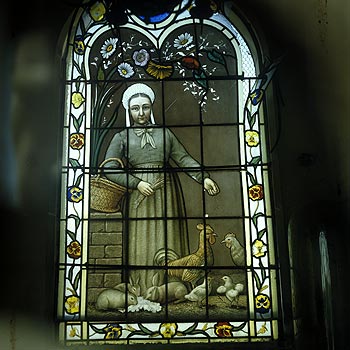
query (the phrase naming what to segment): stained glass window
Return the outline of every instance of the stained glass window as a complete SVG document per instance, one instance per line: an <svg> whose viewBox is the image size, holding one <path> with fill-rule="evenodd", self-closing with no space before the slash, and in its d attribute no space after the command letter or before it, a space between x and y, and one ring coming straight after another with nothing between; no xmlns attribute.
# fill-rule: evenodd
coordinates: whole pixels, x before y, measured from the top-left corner
<svg viewBox="0 0 350 350"><path fill-rule="evenodd" d="M278 339L278 305L277 272L274 243L274 221L270 200L268 155L266 149L265 124L262 105L265 91L276 67L271 65L264 69L258 65L255 48L251 48L229 17L212 2L212 15L207 18L196 18L191 10L195 4L185 1L169 12L148 18L127 11L127 23L120 25L111 24L106 17L108 10L106 3L100 1L82 7L75 13L66 43L65 74L65 101L61 183L58 315L60 323L60 340L66 344L198 343L271 341Z"/></svg>

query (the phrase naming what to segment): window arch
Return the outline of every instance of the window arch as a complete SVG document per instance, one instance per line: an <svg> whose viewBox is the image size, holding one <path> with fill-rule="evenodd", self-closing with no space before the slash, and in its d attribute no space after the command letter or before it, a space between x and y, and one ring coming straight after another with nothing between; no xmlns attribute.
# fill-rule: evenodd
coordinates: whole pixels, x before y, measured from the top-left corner
<svg viewBox="0 0 350 350"><path fill-rule="evenodd" d="M264 68L260 66L257 48L251 47L228 16L226 9L213 9L210 18L196 18L191 11L194 6L183 0L173 11L151 17L147 21L127 10L127 24L113 25L105 19L108 12L105 1L98 1L92 5L79 8L75 15L67 38L65 64L65 94L60 231L58 316L60 320L60 339L68 345L85 341L91 344L153 342L166 343L239 341L243 342L272 341L277 339L279 315L273 215L270 199L268 158L265 124L262 105L265 91L276 68L276 63ZM148 124L137 123L130 106L132 100L139 113L150 104L153 110ZM134 99L135 90L126 99L124 92L137 84L146 84L146 94ZM116 205L114 194L109 198L105 188L112 186L123 195L121 201ZM152 195L143 193L139 186L142 181L152 187ZM202 286L202 298L193 291Z"/></svg>

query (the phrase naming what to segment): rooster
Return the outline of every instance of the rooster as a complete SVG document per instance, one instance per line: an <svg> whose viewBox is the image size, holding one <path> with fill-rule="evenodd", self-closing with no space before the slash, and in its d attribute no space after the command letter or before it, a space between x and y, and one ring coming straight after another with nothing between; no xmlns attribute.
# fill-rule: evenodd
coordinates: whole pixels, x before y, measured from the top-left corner
<svg viewBox="0 0 350 350"><path fill-rule="evenodd" d="M183 257L179 257L175 250L162 248L155 253L154 259L154 263L159 266L171 266L169 267L179 266L179 269L168 269L167 272L169 276L176 277L182 280L182 281L190 283L193 289L198 281L204 276L204 270L200 269L200 267L207 266L212 266L214 263L214 257L212 247L216 240L216 234L211 226L200 223L196 226L199 231L199 239L197 251ZM167 262L165 260L167 255Z"/></svg>
<svg viewBox="0 0 350 350"><path fill-rule="evenodd" d="M235 266L244 266L245 264L245 256L244 247L239 241L237 238L235 233L231 232L230 232L225 235L224 240L221 241L221 243L225 243L225 246L230 249L230 253L232 261Z"/></svg>

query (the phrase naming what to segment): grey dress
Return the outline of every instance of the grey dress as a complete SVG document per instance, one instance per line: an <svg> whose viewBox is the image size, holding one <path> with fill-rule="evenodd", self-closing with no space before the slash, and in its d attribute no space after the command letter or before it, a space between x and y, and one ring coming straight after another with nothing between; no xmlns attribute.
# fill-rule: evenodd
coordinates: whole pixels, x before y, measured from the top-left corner
<svg viewBox="0 0 350 350"><path fill-rule="evenodd" d="M124 263L130 265L136 265L136 269L129 272L133 278L139 277L142 294L152 285L152 280L155 270L143 269L137 266L152 266L155 253L161 248L172 248L180 257L189 254L188 236L186 226L185 208L179 178L176 170L184 171L198 183L202 183L204 177L208 177L208 174L203 172L199 163L191 157L176 137L169 129L151 126L136 129L132 127L125 129L114 136L106 152L106 159L116 157L124 160L126 165L123 170L117 162L110 162L106 164L106 176L111 180L132 190L130 194L125 198L122 206L124 221L124 245ZM153 195L145 197L136 189L140 181L145 181L155 185L156 190ZM145 130L148 136L137 136L136 131ZM176 165L172 167L168 166L171 158ZM150 138L150 134L152 139L150 143L145 142L146 137Z"/></svg>

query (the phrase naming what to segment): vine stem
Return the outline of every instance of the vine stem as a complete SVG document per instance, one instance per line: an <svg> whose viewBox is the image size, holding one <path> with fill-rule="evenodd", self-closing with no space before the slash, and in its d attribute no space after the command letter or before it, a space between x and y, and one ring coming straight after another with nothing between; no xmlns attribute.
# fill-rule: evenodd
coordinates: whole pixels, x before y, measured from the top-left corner
<svg viewBox="0 0 350 350"><path fill-rule="evenodd" d="M73 208L77 216L79 217L79 214L75 206L75 204L73 201Z"/></svg>

